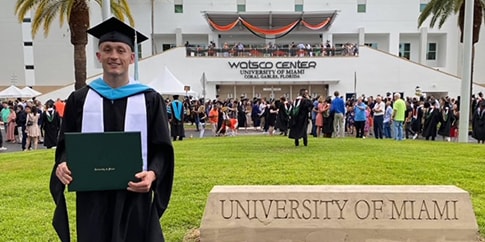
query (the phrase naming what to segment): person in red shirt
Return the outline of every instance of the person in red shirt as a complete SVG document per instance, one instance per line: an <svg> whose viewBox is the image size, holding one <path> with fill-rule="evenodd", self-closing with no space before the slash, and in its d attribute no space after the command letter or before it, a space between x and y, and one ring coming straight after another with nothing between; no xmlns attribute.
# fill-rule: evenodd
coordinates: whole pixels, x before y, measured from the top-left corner
<svg viewBox="0 0 485 242"><path fill-rule="evenodd" d="M55 103L55 108L57 112L58 113L60 118L62 118L64 113L65 103L59 98L58 98Z"/></svg>

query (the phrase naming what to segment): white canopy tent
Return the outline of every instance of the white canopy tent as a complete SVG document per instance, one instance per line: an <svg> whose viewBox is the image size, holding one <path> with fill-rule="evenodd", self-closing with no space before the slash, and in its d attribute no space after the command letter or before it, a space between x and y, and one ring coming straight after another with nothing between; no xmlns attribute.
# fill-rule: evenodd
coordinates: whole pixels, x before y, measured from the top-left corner
<svg viewBox="0 0 485 242"><path fill-rule="evenodd" d="M163 72L162 73L159 77L157 77L149 83L147 85L152 88L158 92L162 95L188 95L196 97L198 93L192 90L186 92L184 89L185 85L176 78L170 70L166 67L165 67Z"/></svg>
<svg viewBox="0 0 485 242"><path fill-rule="evenodd" d="M0 98L19 98L30 97L26 95L22 90L17 87L13 85L12 85L1 91L0 92Z"/></svg>
<svg viewBox="0 0 485 242"><path fill-rule="evenodd" d="M25 97L36 97L42 94L42 93L27 86L20 90L27 96Z"/></svg>

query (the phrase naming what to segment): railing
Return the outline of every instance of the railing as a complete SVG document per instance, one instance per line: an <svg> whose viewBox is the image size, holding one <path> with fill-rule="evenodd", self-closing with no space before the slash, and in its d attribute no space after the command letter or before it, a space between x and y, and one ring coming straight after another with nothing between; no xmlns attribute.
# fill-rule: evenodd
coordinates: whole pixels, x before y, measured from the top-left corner
<svg viewBox="0 0 485 242"><path fill-rule="evenodd" d="M190 57L301 57L308 56L306 57L329 56L358 56L358 48L356 47L349 48L345 47L336 48L314 47L310 49L304 49L294 48L290 49L286 48L277 48L273 49L265 48L247 48L243 49L227 48L212 48L190 47L186 47L186 55Z"/></svg>

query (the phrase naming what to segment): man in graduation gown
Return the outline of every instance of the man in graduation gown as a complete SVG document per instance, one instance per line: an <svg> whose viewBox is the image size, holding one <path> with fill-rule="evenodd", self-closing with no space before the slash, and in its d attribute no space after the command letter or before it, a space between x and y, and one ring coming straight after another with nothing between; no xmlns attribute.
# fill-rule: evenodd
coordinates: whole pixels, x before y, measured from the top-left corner
<svg viewBox="0 0 485 242"><path fill-rule="evenodd" d="M291 112L293 113L290 118L290 122L289 127L290 131L288 136L290 139L294 139L295 146L299 146L299 139L303 139L304 146L308 145L307 131L309 122L309 114L313 107L313 105L308 94L308 90L304 89L300 89L299 95L294 102Z"/></svg>
<svg viewBox="0 0 485 242"><path fill-rule="evenodd" d="M87 86L72 93L66 103L50 184L50 190L56 205L54 214L53 225L61 241L71 241L64 189L72 180L71 172L66 162L66 150L64 133L71 132L139 131L141 135L141 143L143 158L143 170L133 176L139 180L135 182L128 182L126 190L76 192L76 219L77 241L101 242L142 241L164 241L160 220L169 202L172 187L174 167L174 154L169 135L165 105L160 95L153 90L129 78L128 67L134 62L135 55L133 51L136 38L137 44L147 38L116 18L111 18L87 31L99 39L99 49L96 55L103 67L103 77L92 82Z"/></svg>
<svg viewBox="0 0 485 242"><path fill-rule="evenodd" d="M173 95L173 100L171 103L171 110L172 116L170 120L171 137L172 136L173 137L173 141L176 141L178 136L178 140L182 140L185 136L184 125L184 106L182 102L178 100L179 96L180 95Z"/></svg>
<svg viewBox="0 0 485 242"><path fill-rule="evenodd" d="M43 120L41 128L44 132L44 146L45 146L49 149L57 145L58 134L60 126L60 118L58 112L54 109L54 105L53 102L48 102L46 105L47 109L42 114L41 119Z"/></svg>

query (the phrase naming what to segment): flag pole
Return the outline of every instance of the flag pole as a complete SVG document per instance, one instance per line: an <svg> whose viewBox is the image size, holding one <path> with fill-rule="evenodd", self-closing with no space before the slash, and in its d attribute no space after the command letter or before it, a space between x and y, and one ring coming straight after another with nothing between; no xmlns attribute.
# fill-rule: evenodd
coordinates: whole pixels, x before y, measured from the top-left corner
<svg viewBox="0 0 485 242"><path fill-rule="evenodd" d="M134 62L134 79L135 81L139 81L138 66L138 48L137 37L137 33L135 29L134 34L134 51L135 55Z"/></svg>
<svg viewBox="0 0 485 242"><path fill-rule="evenodd" d="M474 0L465 0L465 14L463 39L464 47L464 59L461 89L460 113L459 126L459 142L467 143L469 138L468 135L469 124L470 104L471 97L470 91L472 86L471 79L472 81L471 72L472 49L473 45L473 28Z"/></svg>
<svg viewBox="0 0 485 242"><path fill-rule="evenodd" d="M354 72L354 91L353 89L354 93L354 98L357 98L356 88L357 82L357 76L355 70Z"/></svg>

